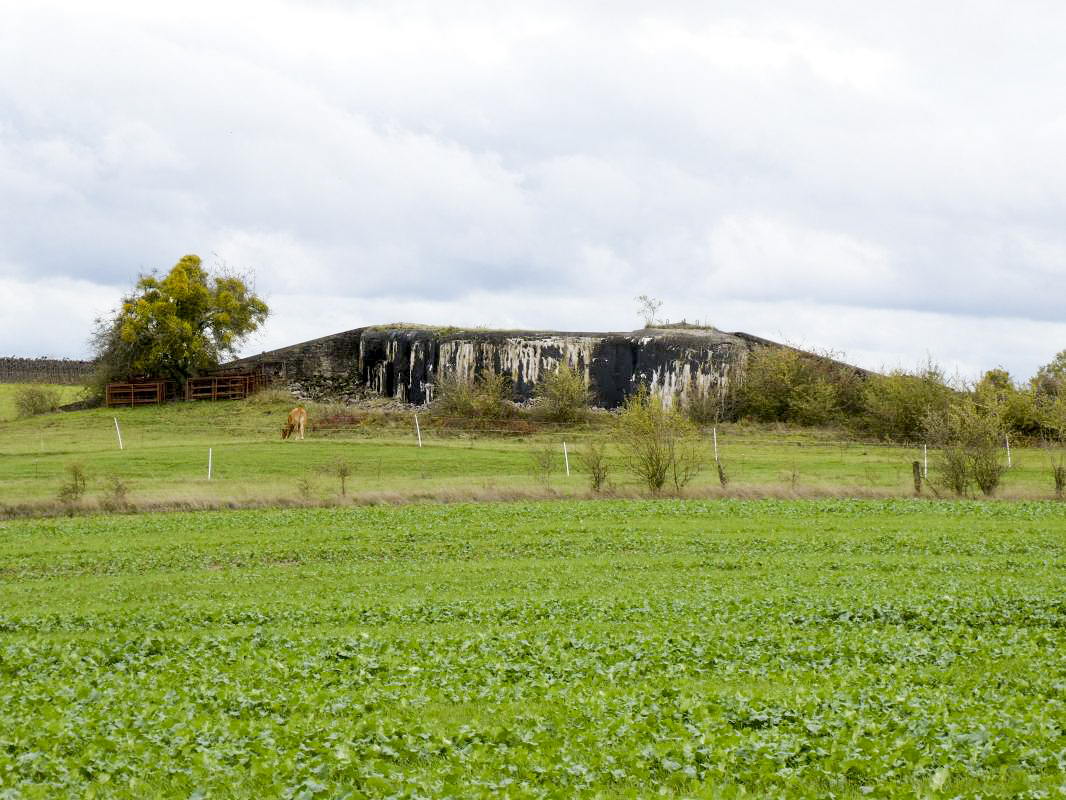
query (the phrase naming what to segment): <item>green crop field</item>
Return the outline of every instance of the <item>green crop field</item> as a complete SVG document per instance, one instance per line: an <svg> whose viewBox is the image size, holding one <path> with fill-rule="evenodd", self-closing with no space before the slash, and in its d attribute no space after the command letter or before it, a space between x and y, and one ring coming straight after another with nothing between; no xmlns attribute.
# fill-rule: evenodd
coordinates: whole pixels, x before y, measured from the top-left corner
<svg viewBox="0 0 1066 800"><path fill-rule="evenodd" d="M362 413L358 424L325 430L320 423L337 409L311 407L311 429L305 442L280 441L280 426L291 403L242 401L91 410L0 422L0 513L37 513L53 508L73 465L82 468L87 488L78 508L89 510L129 505L140 509L343 503L400 498L484 498L546 492L532 471L532 455L537 448L552 447L556 456L548 490L563 495L579 495L589 490L579 457L583 444L593 439L613 441L606 415L599 415L588 425L566 428L535 426L533 432L481 432L451 428L425 413L420 418L424 446L417 447L413 412ZM849 440L840 432L779 430L728 424L717 429L719 449L732 494L903 496L913 493L911 462L924 457L921 448ZM999 495L1017 499L1049 498L1054 494L1051 460L1063 451L1015 447ZM695 494L721 493L713 459L713 431L704 430L705 468L688 489ZM613 449L610 484L625 494L641 488ZM341 494L338 463L350 470ZM567 444L572 475L565 475L563 444Z"/></svg>
<svg viewBox="0 0 1066 800"><path fill-rule="evenodd" d="M1056 502L931 502L923 500L708 500L660 499L320 508L68 517L0 521L0 797L698 797L1062 797L1066 791L1066 515Z"/></svg>

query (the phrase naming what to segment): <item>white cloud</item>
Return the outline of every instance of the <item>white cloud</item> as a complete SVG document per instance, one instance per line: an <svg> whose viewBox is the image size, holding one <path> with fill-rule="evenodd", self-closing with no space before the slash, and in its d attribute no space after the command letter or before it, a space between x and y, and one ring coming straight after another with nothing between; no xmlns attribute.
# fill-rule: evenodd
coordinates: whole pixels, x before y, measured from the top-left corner
<svg viewBox="0 0 1066 800"><path fill-rule="evenodd" d="M580 329L632 327L638 322L632 298L643 292L663 298L668 315L717 319L731 308L747 309L734 328L801 341L814 329L825 346L910 364L916 354L1025 370L1061 348L1061 286L1066 274L1066 153L1063 149L1066 10L1046 3L1002 13L999 3L898 3L869 8L818 0L810 3L669 0L655 7L616 2L505 4L468 0L442 5L413 0L359 3L265 1L251 14L242 3L0 2L0 184L0 279L17 288L0 300L0 318L20 318L28 293L52 285L53 298L120 294L142 270L167 268L188 251L250 271L276 311L261 338L274 344L388 320ZM34 356L63 336L77 355L87 334L84 312L74 308L47 332L31 325L4 330L10 347ZM896 328L887 344L867 340L881 324Z"/></svg>
<svg viewBox="0 0 1066 800"><path fill-rule="evenodd" d="M693 54L718 68L760 72L790 70L802 64L820 79L865 91L877 89L885 82L892 68L892 57L872 48L841 41L809 25L787 25L769 35L751 24L734 18L702 29L696 29L672 20L650 18L640 24L634 40L638 48L652 55L680 52Z"/></svg>
<svg viewBox="0 0 1066 800"><path fill-rule="evenodd" d="M36 281L7 278L0 275L0 355L64 358L88 358L91 354L88 340L96 318L107 315L118 305L123 289L63 278L48 278ZM77 338L72 338L72 332L77 332Z"/></svg>
<svg viewBox="0 0 1066 800"><path fill-rule="evenodd" d="M709 235L709 257L712 270L705 283L707 291L742 299L818 299L829 302L854 301L867 305L884 299L886 294L892 294L893 273L890 258L883 248L840 233L807 230L772 219L726 217L718 223Z"/></svg>

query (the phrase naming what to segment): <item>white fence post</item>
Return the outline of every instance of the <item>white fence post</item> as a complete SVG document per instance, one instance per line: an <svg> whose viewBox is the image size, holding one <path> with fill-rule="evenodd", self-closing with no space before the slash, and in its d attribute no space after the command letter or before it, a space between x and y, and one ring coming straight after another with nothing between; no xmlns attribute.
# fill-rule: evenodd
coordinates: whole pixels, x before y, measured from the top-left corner
<svg viewBox="0 0 1066 800"><path fill-rule="evenodd" d="M118 440L119 449L123 451L123 443L120 429L119 424L117 417L113 417L117 436Z"/></svg>
<svg viewBox="0 0 1066 800"><path fill-rule="evenodd" d="M1008 468L1012 468L1012 461L1010 444L1009 439L1009 434L1005 434L1005 438L1007 455Z"/></svg>
<svg viewBox="0 0 1066 800"><path fill-rule="evenodd" d="M569 478L570 472L566 442L564 440L563 444L564 460L566 474Z"/></svg>
<svg viewBox="0 0 1066 800"><path fill-rule="evenodd" d="M422 441L417 413L415 413L414 418L416 429L417 441L419 449L422 447Z"/></svg>
<svg viewBox="0 0 1066 800"><path fill-rule="evenodd" d="M716 426L712 428L714 452L714 458L716 463L720 462L719 461L719 457L717 439Z"/></svg>
<svg viewBox="0 0 1066 800"><path fill-rule="evenodd" d="M928 478L928 451L927 444L923 444L923 478Z"/></svg>
<svg viewBox="0 0 1066 800"><path fill-rule="evenodd" d="M209 446L208 470L207 473L207 479L209 482L212 478L212 472L213 450Z"/></svg>

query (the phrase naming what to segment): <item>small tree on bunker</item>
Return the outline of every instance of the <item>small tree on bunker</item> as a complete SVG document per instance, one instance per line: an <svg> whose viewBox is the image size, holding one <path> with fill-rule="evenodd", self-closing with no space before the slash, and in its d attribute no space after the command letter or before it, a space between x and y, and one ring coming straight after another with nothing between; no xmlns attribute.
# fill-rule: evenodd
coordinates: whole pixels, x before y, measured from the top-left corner
<svg viewBox="0 0 1066 800"><path fill-rule="evenodd" d="M100 384L138 374L182 382L193 375L216 368L223 358L234 356L244 340L264 322L268 314L267 305L256 295L246 279L229 272L213 274L204 269L198 255L185 255L163 278L154 273L140 276L134 289L122 299L121 306L111 319L98 319L91 343L100 366L98 380Z"/></svg>
<svg viewBox="0 0 1066 800"><path fill-rule="evenodd" d="M658 312L663 302L646 294L642 294L636 298L640 315L643 317L646 329L654 327L657 321Z"/></svg>

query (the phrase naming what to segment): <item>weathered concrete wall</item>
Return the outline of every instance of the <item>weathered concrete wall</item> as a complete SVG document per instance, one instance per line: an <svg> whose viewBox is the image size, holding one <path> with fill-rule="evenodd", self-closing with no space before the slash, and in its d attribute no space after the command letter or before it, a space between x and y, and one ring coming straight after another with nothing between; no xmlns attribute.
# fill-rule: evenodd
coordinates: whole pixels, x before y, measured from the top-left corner
<svg viewBox="0 0 1066 800"><path fill-rule="evenodd" d="M600 406L616 407L642 383L670 400L698 395L723 399L740 373L752 346L772 343L744 334L731 334L705 329L659 329L620 333L501 332L444 332L414 327L356 329L228 363L226 369L262 368L270 377L301 387L310 395L354 393L360 387L386 397L417 404L432 401L434 387L442 376L457 375L469 378L488 369L507 375L513 380L515 400L528 400L542 377L564 362L584 376Z"/></svg>
<svg viewBox="0 0 1066 800"><path fill-rule="evenodd" d="M40 382L56 384L80 384L93 374L94 362L68 359L26 358L0 358L0 382Z"/></svg>

